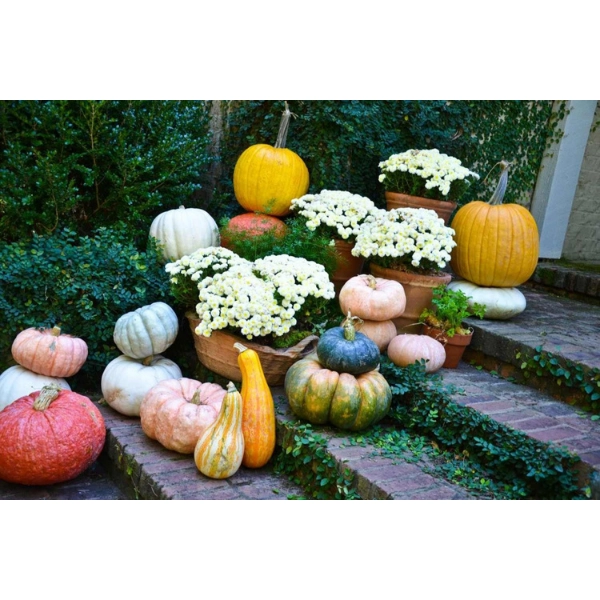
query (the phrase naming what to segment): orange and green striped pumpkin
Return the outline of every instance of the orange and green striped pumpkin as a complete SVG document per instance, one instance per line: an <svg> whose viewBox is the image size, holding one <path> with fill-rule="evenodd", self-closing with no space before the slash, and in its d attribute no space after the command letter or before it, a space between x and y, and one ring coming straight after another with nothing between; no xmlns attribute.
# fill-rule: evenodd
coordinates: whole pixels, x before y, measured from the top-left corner
<svg viewBox="0 0 600 600"><path fill-rule="evenodd" d="M233 179L234 193L239 204L248 211L267 214L278 217L287 215L290 211L291 201L306 194L309 186L309 173L305 163L299 155L285 147L291 113L286 103L275 147L268 144L255 144L246 149L239 157L234 168Z"/></svg>
<svg viewBox="0 0 600 600"><path fill-rule="evenodd" d="M455 232L454 238L457 245L452 251L451 260L451 267L458 277L484 287L516 287L529 279L537 266L539 251L539 235L537 225L531 213L525 208L517 204L501 204L507 184L509 162L501 161L502 173L497 187L489 203L481 201L474 201L465 205L458 210L451 224Z"/></svg>
<svg viewBox="0 0 600 600"><path fill-rule="evenodd" d="M348 373L340 373L325 368L319 361L315 353L297 362L288 370L285 380L285 390L292 412L300 418L317 425L330 424L341 429L356 431L362 430L381 420L387 413L391 404L391 390L385 378L376 370L355 376Z"/></svg>
<svg viewBox="0 0 600 600"><path fill-rule="evenodd" d="M195 446L194 455L194 462L201 473L208 477L215 479L225 479L235 474L241 465L244 453L244 439L242 431L242 398L234 384L230 382L217 419L202 435Z"/></svg>

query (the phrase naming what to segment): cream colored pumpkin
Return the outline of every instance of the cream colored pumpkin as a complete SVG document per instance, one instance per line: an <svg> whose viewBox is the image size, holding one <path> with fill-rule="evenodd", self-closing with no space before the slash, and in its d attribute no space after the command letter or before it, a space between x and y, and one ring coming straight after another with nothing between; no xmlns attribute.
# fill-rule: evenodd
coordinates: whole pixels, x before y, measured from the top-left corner
<svg viewBox="0 0 600 600"><path fill-rule="evenodd" d="M113 337L115 344L123 354L132 358L141 359L164 352L175 341L178 331L178 321L176 313L170 306L162 302L156 302L150 305L142 307L121 316L116 322Z"/></svg>
<svg viewBox="0 0 600 600"><path fill-rule="evenodd" d="M389 343L397 334L396 326L392 320L381 321L364 320L356 324L356 331L362 333L371 339L378 347L381 353L387 349Z"/></svg>
<svg viewBox="0 0 600 600"><path fill-rule="evenodd" d="M147 436L156 440L166 448L184 454L192 454L198 440L208 427L213 424L219 413L226 390L214 383L202 383L192 379L182 378L161 381L149 390L143 399L140 408L141 428Z"/></svg>
<svg viewBox="0 0 600 600"><path fill-rule="evenodd" d="M387 352L390 359L396 366L405 367L423 359L427 360L426 367L426 372L431 373L440 369L443 365L446 358L446 354L444 346L438 341L426 335L408 334L400 334L391 340L388 346Z"/></svg>
<svg viewBox="0 0 600 600"><path fill-rule="evenodd" d="M53 383L66 390L72 390L65 379L61 378L52 377L35 373L19 365L15 365L4 371L0 376L0 411L16 400L24 396L30 395L32 392L41 390L46 385Z"/></svg>
<svg viewBox="0 0 600 600"><path fill-rule="evenodd" d="M371 275L363 274L351 278L342 287L339 294L339 302L341 310L345 314L349 313L364 320L379 321L384 321L396 318L403 314L406 306L406 297L403 286L399 282L375 277Z"/></svg>
<svg viewBox="0 0 600 600"><path fill-rule="evenodd" d="M181 369L172 361L159 355L152 356L141 360L122 355L109 362L102 375L101 382L101 388L104 399L114 410L128 416L140 416L140 406L145 396L151 388L161 381L168 379L178 379L182 377Z"/></svg>
<svg viewBox="0 0 600 600"><path fill-rule="evenodd" d="M220 245L220 238L218 226L212 216L202 209L181 207L177 209L169 210L158 215L153 221L150 228L150 236L156 238L163 247L163 257L166 262L177 260L192 253L197 249Z"/></svg>
<svg viewBox="0 0 600 600"><path fill-rule="evenodd" d="M474 303L478 303L485 306L484 318L494 320L507 320L519 314L525 310L526 306L526 299L520 290L514 287L509 288L489 287L482 287L465 280L456 280L448 284L448 288L455 290L461 290L469 299L469 307Z"/></svg>

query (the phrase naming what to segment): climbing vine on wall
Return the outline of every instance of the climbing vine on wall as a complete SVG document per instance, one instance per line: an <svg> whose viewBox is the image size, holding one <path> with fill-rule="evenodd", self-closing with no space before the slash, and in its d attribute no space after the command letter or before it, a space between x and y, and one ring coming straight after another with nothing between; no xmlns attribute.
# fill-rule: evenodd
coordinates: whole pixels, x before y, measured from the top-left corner
<svg viewBox="0 0 600 600"><path fill-rule="evenodd" d="M287 145L304 159L311 175L310 193L325 189L343 189L367 196L383 207L383 189L378 180L378 163L394 153L413 148L434 148L457 157L481 175L480 181L469 189L462 202L479 198L488 199L496 179L494 172L485 182L484 177L500 159L514 161L506 201L526 203L530 200L542 159L550 141L558 134L557 126L566 104L547 101L357 101L289 101L290 108L296 116L290 125ZM226 102L223 142L220 159L223 167L223 177L216 191L221 200L223 214L229 215L241 211L233 196L231 178L237 158L245 148L254 143L274 144L284 101Z"/></svg>

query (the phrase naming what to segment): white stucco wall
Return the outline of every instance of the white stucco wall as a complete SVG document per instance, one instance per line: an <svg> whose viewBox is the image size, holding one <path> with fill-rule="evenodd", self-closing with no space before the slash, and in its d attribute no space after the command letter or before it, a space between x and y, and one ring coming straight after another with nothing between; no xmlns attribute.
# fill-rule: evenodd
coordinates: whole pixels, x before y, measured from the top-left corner
<svg viewBox="0 0 600 600"><path fill-rule="evenodd" d="M575 262L587 262L600 263L600 126L590 132L578 181L563 248L562 257ZM600 102L598 102L594 117L594 124L600 121Z"/></svg>

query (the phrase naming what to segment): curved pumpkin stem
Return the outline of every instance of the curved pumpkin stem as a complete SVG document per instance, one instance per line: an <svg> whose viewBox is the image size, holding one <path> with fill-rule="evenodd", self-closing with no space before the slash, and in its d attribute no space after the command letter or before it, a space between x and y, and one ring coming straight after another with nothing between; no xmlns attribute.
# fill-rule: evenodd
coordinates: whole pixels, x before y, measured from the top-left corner
<svg viewBox="0 0 600 600"><path fill-rule="evenodd" d="M43 387L40 392L38 396L34 402L32 407L34 410L41 411L46 410L49 406L58 396L62 389L56 384L52 383Z"/></svg>
<svg viewBox="0 0 600 600"><path fill-rule="evenodd" d="M354 341L356 334L356 328L355 323L361 324L364 322L360 317L352 316L350 311L348 311L348 315L343 323L344 337L347 341Z"/></svg>
<svg viewBox="0 0 600 600"><path fill-rule="evenodd" d="M490 205L498 205L502 204L502 203L507 186L508 178L508 170L511 164L507 161L503 160L499 162L493 167L500 165L502 169L498 183L493 195L489 202Z"/></svg>
<svg viewBox="0 0 600 600"><path fill-rule="evenodd" d="M285 148L286 146L287 136L289 125L290 120L292 116L296 117L289 109L287 101L285 101L285 109L282 115L280 126L276 142L274 148Z"/></svg>
<svg viewBox="0 0 600 600"><path fill-rule="evenodd" d="M245 351L249 349L248 348L239 342L235 342L233 345L234 348L237 349L240 354Z"/></svg>

